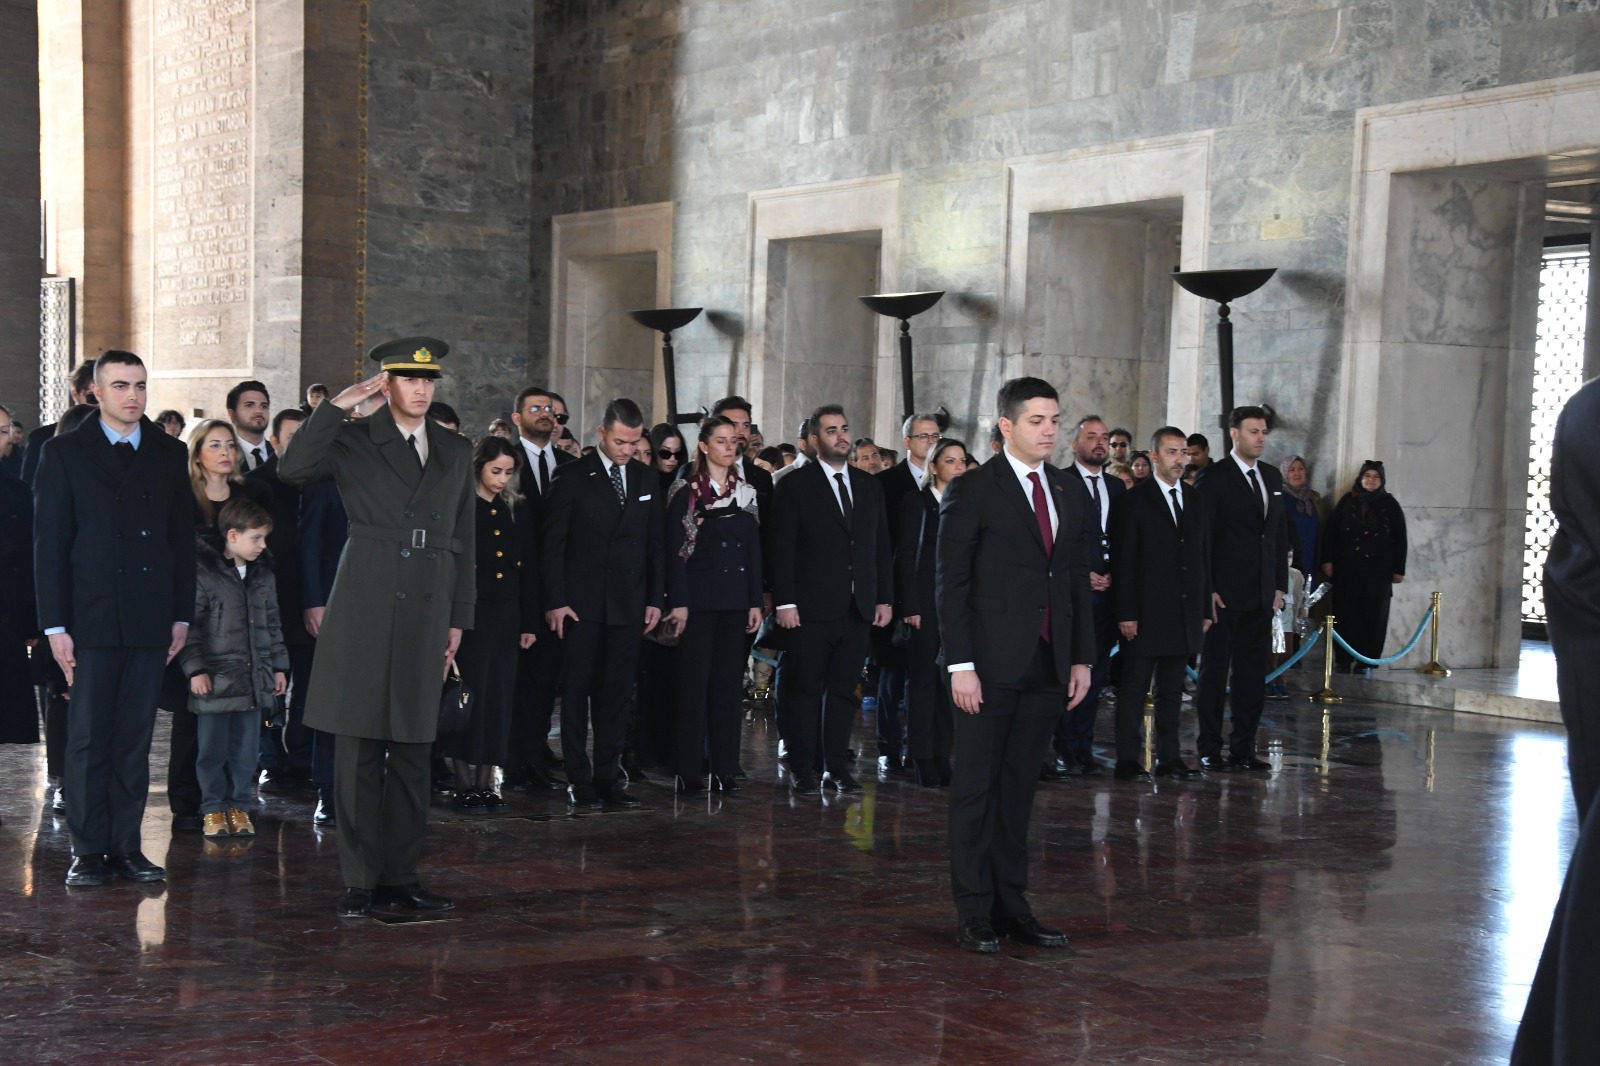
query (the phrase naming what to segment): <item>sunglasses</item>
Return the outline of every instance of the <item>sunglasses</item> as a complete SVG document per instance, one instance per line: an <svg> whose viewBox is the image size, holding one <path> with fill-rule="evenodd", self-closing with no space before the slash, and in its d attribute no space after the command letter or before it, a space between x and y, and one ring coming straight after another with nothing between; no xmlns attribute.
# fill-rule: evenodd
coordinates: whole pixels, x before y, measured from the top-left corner
<svg viewBox="0 0 1600 1066"><path fill-rule="evenodd" d="M527 409L530 413L537 413L541 412L553 414L552 415L556 423L563 426L567 424L569 420L569 415L564 412L556 412L552 403L543 405L529 405Z"/></svg>
<svg viewBox="0 0 1600 1066"><path fill-rule="evenodd" d="M684 457L685 453L680 450L675 450L663 448L657 450L655 454L658 458L663 460L676 458L681 461Z"/></svg>

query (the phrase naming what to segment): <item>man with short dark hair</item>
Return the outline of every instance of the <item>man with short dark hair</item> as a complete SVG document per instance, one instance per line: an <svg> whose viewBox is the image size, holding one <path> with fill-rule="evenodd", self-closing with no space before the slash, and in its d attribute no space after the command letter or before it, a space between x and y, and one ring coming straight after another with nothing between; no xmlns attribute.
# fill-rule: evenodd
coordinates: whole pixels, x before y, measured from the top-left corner
<svg viewBox="0 0 1600 1066"><path fill-rule="evenodd" d="M1005 445L1000 455L950 483L942 501L937 553L936 596L943 652L956 712L952 750L957 752L951 785L949 827L951 883L958 916L957 944L972 952L997 953L1001 934L1034 946L1066 947L1066 935L1039 923L1026 900L1028 828L1042 760L1064 699L1070 709L1087 694L1095 648L1087 570L1095 531L1086 494L1066 483L1066 475L1046 462L1055 447L1060 412L1056 390L1042 379L1017 377L999 389L997 413Z"/></svg>
<svg viewBox="0 0 1600 1066"><path fill-rule="evenodd" d="M739 477L750 485L757 495L758 517L764 520L769 511L773 489L773 476L753 463L755 453L749 449L750 433L755 424L750 402L737 394L719 399L712 407L711 414L728 418L732 425L736 456L733 466ZM680 477L690 468L690 463L680 464Z"/></svg>
<svg viewBox="0 0 1600 1066"><path fill-rule="evenodd" d="M239 464L240 472L247 474L263 465L277 454L266 437L270 416L270 398L266 387L261 381L247 380L236 385L227 393L226 408L238 439Z"/></svg>
<svg viewBox="0 0 1600 1066"><path fill-rule="evenodd" d="M1118 427L1110 430L1107 439L1107 444L1109 456L1108 462L1124 465L1128 465L1130 461L1132 434L1127 428Z"/></svg>
<svg viewBox="0 0 1600 1066"><path fill-rule="evenodd" d="M1276 467L1260 461L1269 431L1266 413L1258 406L1242 406L1229 413L1229 433L1233 448L1227 458L1208 467L1199 493L1207 520L1211 565L1213 626L1205 633L1196 702L1199 731L1197 746L1203 770L1267 771L1271 765L1256 756L1256 734L1263 709L1272 615L1281 609L1288 585L1287 537L1282 498L1282 475ZM1225 698L1232 714L1227 757L1223 753L1222 719Z"/></svg>
<svg viewBox="0 0 1600 1066"><path fill-rule="evenodd" d="M837 405L823 405L808 418L815 461L784 480L774 496L771 513L772 582L778 626L793 631L784 654L784 699L790 719L781 729L788 755L792 787L797 794L817 791L819 757L828 782L843 794L862 790L848 769L847 751L857 683L867 652L870 627L887 625L892 616L892 561L882 492L875 478L847 465L852 443L844 410Z"/></svg>
<svg viewBox="0 0 1600 1066"><path fill-rule="evenodd" d="M881 451L871 437L862 437L854 441L849 459L850 465L873 477L881 473L883 468L880 459Z"/></svg>
<svg viewBox="0 0 1600 1066"><path fill-rule="evenodd" d="M149 752L163 671L185 642L195 604L196 558L186 448L145 417L148 373L138 355L111 349L95 361L94 386L101 414L44 445L38 471L34 554L39 623L71 689L64 777L74 858L66 880L69 886L99 886L110 871L133 881L162 881L166 873L142 855L140 830L149 788Z"/></svg>
<svg viewBox="0 0 1600 1066"><path fill-rule="evenodd" d="M641 802L627 794L618 781L619 762L625 740L627 700L635 679L641 636L657 626L664 589L663 512L657 472L630 457L644 430L644 416L634 401L620 397L608 403L597 431L597 452L559 469L545 505L542 528L541 585L546 602L545 621L563 645L561 732L569 802L574 808L639 807ZM592 721L594 740L592 764L585 749Z"/></svg>
<svg viewBox="0 0 1600 1066"><path fill-rule="evenodd" d="M442 427L450 431L459 433L461 420L452 406L442 401L434 401L429 407L427 417Z"/></svg>
<svg viewBox="0 0 1600 1066"><path fill-rule="evenodd" d="M28 435L25 443L22 466L18 476L31 487L34 483L44 444L55 436L57 423L50 423L38 427ZM72 406L98 403L93 388L97 362L91 359L75 367L68 377L68 388Z"/></svg>
<svg viewBox="0 0 1600 1066"><path fill-rule="evenodd" d="M1189 435L1186 439L1186 453L1187 459L1186 470L1192 467L1194 471L1193 484L1197 487L1203 479L1211 464L1209 453L1209 440L1205 435L1197 432Z"/></svg>

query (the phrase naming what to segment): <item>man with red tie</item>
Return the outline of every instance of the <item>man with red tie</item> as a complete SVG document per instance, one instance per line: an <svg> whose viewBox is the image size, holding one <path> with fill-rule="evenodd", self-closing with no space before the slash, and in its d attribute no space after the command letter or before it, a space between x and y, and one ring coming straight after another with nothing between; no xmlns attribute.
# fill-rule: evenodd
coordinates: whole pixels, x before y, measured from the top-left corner
<svg viewBox="0 0 1600 1066"><path fill-rule="evenodd" d="M1066 936L1039 923L1026 901L1027 833L1039 771L1065 696L1070 708L1086 696L1096 653L1088 565L1097 531L1084 492L1065 490L1062 472L1045 461L1055 448L1059 419L1059 401L1054 387L1035 377L1004 382L998 396L998 423L1004 442L998 456L953 482L942 503L936 581L941 636L956 714L949 823L952 887L958 915L957 944L970 951L998 952L1000 934L1034 946L1065 947Z"/></svg>

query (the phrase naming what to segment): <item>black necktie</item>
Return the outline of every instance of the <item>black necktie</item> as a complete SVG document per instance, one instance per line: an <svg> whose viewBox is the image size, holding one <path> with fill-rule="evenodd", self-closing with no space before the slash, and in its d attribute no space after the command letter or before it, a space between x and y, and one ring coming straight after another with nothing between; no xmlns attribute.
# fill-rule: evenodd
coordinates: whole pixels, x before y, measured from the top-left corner
<svg viewBox="0 0 1600 1066"><path fill-rule="evenodd" d="M611 481L621 503L625 503L626 497L622 469L621 464L612 464L610 470Z"/></svg>
<svg viewBox="0 0 1600 1066"><path fill-rule="evenodd" d="M547 490L549 479L549 470L545 451L541 450L538 454L537 492L541 495Z"/></svg>
<svg viewBox="0 0 1600 1066"><path fill-rule="evenodd" d="M412 455L416 460L419 467L423 466L421 456L417 449L417 444L415 435L407 436L407 443Z"/></svg>
<svg viewBox="0 0 1600 1066"><path fill-rule="evenodd" d="M259 445L251 449L253 460L249 468L253 470L260 467L264 462L264 458Z"/></svg>
<svg viewBox="0 0 1600 1066"><path fill-rule="evenodd" d="M124 468L131 467L135 459L136 451L129 440L120 440L115 443L114 448L115 453L121 461Z"/></svg>
<svg viewBox="0 0 1600 1066"><path fill-rule="evenodd" d="M1175 525L1181 528L1181 520L1183 512L1179 497L1179 491L1174 487L1169 490L1172 500L1173 510Z"/></svg>
<svg viewBox="0 0 1600 1066"><path fill-rule="evenodd" d="M837 482L841 509L846 525L850 526L853 522L853 506L843 472L839 472L834 475Z"/></svg>
<svg viewBox="0 0 1600 1066"><path fill-rule="evenodd" d="M1267 507L1266 499L1258 478L1256 470L1252 468L1248 473L1248 477L1250 481L1253 494L1256 496L1261 505L1263 516L1265 515Z"/></svg>

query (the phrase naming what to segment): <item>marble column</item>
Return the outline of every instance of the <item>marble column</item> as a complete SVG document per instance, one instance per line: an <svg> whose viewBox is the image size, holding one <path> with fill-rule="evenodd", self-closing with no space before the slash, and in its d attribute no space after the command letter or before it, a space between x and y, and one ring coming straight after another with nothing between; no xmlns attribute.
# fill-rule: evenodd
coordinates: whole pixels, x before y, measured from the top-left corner
<svg viewBox="0 0 1600 1066"><path fill-rule="evenodd" d="M0 320L6 323L8 358L0 360L0 401L30 429L38 424L38 367L40 250L39 203L40 181L37 5L31 0L3 0L0 4L0 92L7 104L0 112Z"/></svg>

